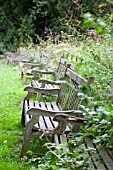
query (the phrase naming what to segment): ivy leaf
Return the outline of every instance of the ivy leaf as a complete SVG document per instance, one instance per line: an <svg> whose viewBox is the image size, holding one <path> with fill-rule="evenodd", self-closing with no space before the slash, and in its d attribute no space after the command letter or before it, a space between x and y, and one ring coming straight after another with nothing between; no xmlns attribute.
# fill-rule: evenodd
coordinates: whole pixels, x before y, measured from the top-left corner
<svg viewBox="0 0 113 170"><path fill-rule="evenodd" d="M94 142L95 144L100 142L101 140L101 138L100 138L93 140L93 144Z"/></svg>
<svg viewBox="0 0 113 170"><path fill-rule="evenodd" d="M103 118L100 122L100 124L108 124L108 121L104 119Z"/></svg>
<svg viewBox="0 0 113 170"><path fill-rule="evenodd" d="M99 5L99 8L104 7L108 4L105 3L103 3Z"/></svg>

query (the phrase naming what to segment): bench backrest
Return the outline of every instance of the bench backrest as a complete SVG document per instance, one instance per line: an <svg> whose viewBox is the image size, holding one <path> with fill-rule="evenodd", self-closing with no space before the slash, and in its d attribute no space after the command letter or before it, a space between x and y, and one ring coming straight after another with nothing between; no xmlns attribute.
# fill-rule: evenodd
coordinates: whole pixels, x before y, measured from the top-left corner
<svg viewBox="0 0 113 170"><path fill-rule="evenodd" d="M65 74L67 70L67 68L71 68L72 66L73 65L66 60L61 57L58 65L56 79L59 80L64 79ZM74 65L73 68L74 70Z"/></svg>
<svg viewBox="0 0 113 170"><path fill-rule="evenodd" d="M51 52L48 53L48 52L38 50L38 52L37 50L34 54L34 58L37 63L38 61L38 64L43 64L45 71L47 69L49 62L50 57L51 59Z"/></svg>
<svg viewBox="0 0 113 170"><path fill-rule="evenodd" d="M41 63L44 63L45 67L44 69L47 69L51 56L51 52L47 53L48 52L43 52L42 54Z"/></svg>
<svg viewBox="0 0 113 170"><path fill-rule="evenodd" d="M83 105L83 101L80 98L80 96L78 96L78 92L81 92L81 88L85 83L87 86L91 86L90 85L94 79L93 77L90 77L89 80L87 80L74 72L71 68L67 68L67 70L65 76L66 83L62 85L61 84L61 89L58 97L57 104L58 102L59 106L61 106L63 110L74 110L79 108L79 105L81 101Z"/></svg>

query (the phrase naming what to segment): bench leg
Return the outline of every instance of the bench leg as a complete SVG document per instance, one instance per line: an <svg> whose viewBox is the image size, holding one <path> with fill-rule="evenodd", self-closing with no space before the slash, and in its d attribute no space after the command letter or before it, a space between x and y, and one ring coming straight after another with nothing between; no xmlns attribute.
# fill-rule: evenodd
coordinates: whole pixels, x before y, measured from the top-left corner
<svg viewBox="0 0 113 170"><path fill-rule="evenodd" d="M23 73L21 69L21 79L23 79Z"/></svg>
<svg viewBox="0 0 113 170"><path fill-rule="evenodd" d="M25 120L25 116L26 112L25 107L25 102L27 99L28 101L31 96L32 96L32 92L28 92L28 93L25 97L23 101L23 105L22 112L21 121L22 125L26 126L25 125L26 121Z"/></svg>
<svg viewBox="0 0 113 170"><path fill-rule="evenodd" d="M26 79L27 69L25 67L23 74L22 84L25 84L26 83Z"/></svg>
<svg viewBox="0 0 113 170"><path fill-rule="evenodd" d="M33 126L38 122L39 118L38 116L32 116L32 117L28 123L26 124L25 128L25 132L24 139L22 147L21 158L24 158L22 157L27 156L27 152L30 144L30 140L32 132Z"/></svg>

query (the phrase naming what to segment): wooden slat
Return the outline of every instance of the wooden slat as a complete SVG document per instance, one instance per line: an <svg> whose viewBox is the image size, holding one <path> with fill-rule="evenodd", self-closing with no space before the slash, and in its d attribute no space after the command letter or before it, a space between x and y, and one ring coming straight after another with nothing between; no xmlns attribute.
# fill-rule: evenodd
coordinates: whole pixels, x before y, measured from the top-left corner
<svg viewBox="0 0 113 170"><path fill-rule="evenodd" d="M53 89L53 85L49 84L45 84L45 88L48 89Z"/></svg>
<svg viewBox="0 0 113 170"><path fill-rule="evenodd" d="M93 163L91 159L91 157L88 151L87 150L87 146L84 142L83 140L82 143L83 141L83 146L85 150L86 157L88 157L89 164L90 164L88 168L86 169L89 170L95 170L94 164Z"/></svg>
<svg viewBox="0 0 113 170"><path fill-rule="evenodd" d="M37 87L38 87L36 80L32 80L32 86L36 88Z"/></svg>
<svg viewBox="0 0 113 170"><path fill-rule="evenodd" d="M46 130L46 128L44 120L42 116L39 116L39 124L38 122L40 129L41 130ZM38 107L39 107L39 102L37 101L35 101L35 106ZM36 124L35 126L37 126Z"/></svg>
<svg viewBox="0 0 113 170"><path fill-rule="evenodd" d="M56 102L52 102L51 105L52 103L53 110L57 111L61 110L61 108L60 110Z"/></svg>
<svg viewBox="0 0 113 170"><path fill-rule="evenodd" d="M49 117L44 116L43 118L45 122L45 124L48 130L53 130L53 127L49 118ZM41 108L47 110L47 109L44 102L40 102L40 104Z"/></svg>
<svg viewBox="0 0 113 170"><path fill-rule="evenodd" d="M103 164L102 163L101 164L99 160L97 163L97 160L99 157L98 153L96 149L92 143L93 142L91 142L87 139L85 139L85 141L88 147L90 147L96 150L95 151L95 152L92 153L92 151L90 152L89 150L89 153L91 157L91 159L94 165L95 169L102 170L107 170Z"/></svg>
<svg viewBox="0 0 113 170"><path fill-rule="evenodd" d="M59 89L61 88L57 85L53 85L53 88L59 88Z"/></svg>
<svg viewBox="0 0 113 170"><path fill-rule="evenodd" d="M66 74L67 75L74 81L80 85L83 85L81 84L85 83L87 84L87 80L82 77L74 72L74 71L68 68Z"/></svg>
<svg viewBox="0 0 113 170"><path fill-rule="evenodd" d="M29 115L26 114L29 108L29 106L27 102L27 100L25 100L24 110L26 111L24 111L25 117L25 125L30 119Z"/></svg>
<svg viewBox="0 0 113 170"><path fill-rule="evenodd" d="M30 108L34 107L34 105L33 101L29 100L29 104Z"/></svg>
<svg viewBox="0 0 113 170"><path fill-rule="evenodd" d="M51 105L53 109L53 110L58 111L60 110L56 103L57 102L52 102ZM58 123L54 121L53 121L55 125L55 128L58 124Z"/></svg>
<svg viewBox="0 0 113 170"><path fill-rule="evenodd" d="M34 105L33 101L29 100L29 108L35 107L34 106ZM32 117L30 119L33 117L28 115L30 117ZM27 117L27 114L26 115Z"/></svg>
<svg viewBox="0 0 113 170"><path fill-rule="evenodd" d="M55 85L47 84L46 83L44 88L46 89L50 89L59 88L59 86ZM37 88L41 88L41 83L37 82L39 81L33 80L32 81L32 86Z"/></svg>
<svg viewBox="0 0 113 170"><path fill-rule="evenodd" d="M41 83L40 83L37 81L35 81L36 85L36 88L40 88L41 87Z"/></svg>
<svg viewBox="0 0 113 170"><path fill-rule="evenodd" d="M58 126L58 123L55 121L53 121L53 117L50 117L50 121L52 122L54 128ZM46 103L47 109L51 111L53 110L51 103L47 102ZM56 110L55 109L55 111L56 111Z"/></svg>
<svg viewBox="0 0 113 170"><path fill-rule="evenodd" d="M101 156L103 160L104 164L104 166L107 168L105 169L113 170L113 162L107 153L104 148L104 146L100 145L102 144L98 145L94 144L95 147L97 148L98 152Z"/></svg>
<svg viewBox="0 0 113 170"><path fill-rule="evenodd" d="M45 89L53 89L53 86L49 85L50 84L45 84L44 90Z"/></svg>
<svg viewBox="0 0 113 170"><path fill-rule="evenodd" d="M65 134L61 134L60 137L60 143L63 144L67 144L67 138ZM65 145L63 149L64 152L68 152L69 151L69 147L68 149Z"/></svg>
<svg viewBox="0 0 113 170"><path fill-rule="evenodd" d="M55 145L59 145L59 141L58 136L56 133L54 136L54 142L57 144Z"/></svg>

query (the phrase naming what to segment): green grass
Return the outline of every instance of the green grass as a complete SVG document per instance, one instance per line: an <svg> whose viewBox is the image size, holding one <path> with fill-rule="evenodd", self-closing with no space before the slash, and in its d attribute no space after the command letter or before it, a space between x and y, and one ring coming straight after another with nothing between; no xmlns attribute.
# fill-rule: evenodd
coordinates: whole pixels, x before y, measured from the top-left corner
<svg viewBox="0 0 113 170"><path fill-rule="evenodd" d="M24 169L25 170L34 169L32 166L27 163L23 164L20 161L20 154L23 138L24 133L24 129L22 125L21 124L21 112L22 108L21 107L21 103L23 99L26 94L27 93L23 90L25 86L22 85L22 82L20 78L20 71L18 66L14 66L8 65L2 61L0 61L0 169L5 170L20 170Z"/></svg>

